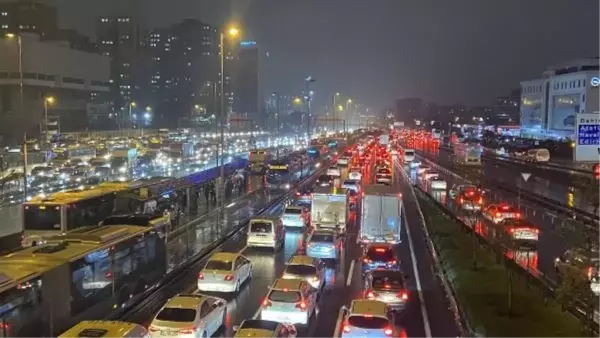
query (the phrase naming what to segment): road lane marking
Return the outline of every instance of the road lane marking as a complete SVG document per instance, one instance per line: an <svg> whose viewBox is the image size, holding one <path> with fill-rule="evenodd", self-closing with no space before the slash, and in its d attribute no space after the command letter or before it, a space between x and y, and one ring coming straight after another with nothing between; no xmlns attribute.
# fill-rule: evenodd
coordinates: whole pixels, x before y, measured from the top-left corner
<svg viewBox="0 0 600 338"><path fill-rule="evenodd" d="M415 280L417 288L421 311L423 320L425 335L427 337L431 337L431 330L425 303L422 290L421 283L416 263L416 256L414 252L412 237L410 231L410 227L406 215L403 209L403 215L404 221L409 243L409 246L412 263L413 272L415 276Z"/></svg>
<svg viewBox="0 0 600 338"><path fill-rule="evenodd" d="M352 278L355 265L355 261L354 258L351 262L347 279L346 284L346 286L350 286L351 282L352 282Z"/></svg>

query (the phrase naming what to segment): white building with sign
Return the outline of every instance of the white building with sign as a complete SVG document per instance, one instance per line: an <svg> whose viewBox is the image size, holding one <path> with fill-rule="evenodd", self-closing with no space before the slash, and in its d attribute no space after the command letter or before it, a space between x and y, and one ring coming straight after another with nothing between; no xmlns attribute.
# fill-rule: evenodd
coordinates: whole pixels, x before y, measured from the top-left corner
<svg viewBox="0 0 600 338"><path fill-rule="evenodd" d="M597 163L600 157L600 112L597 111L592 113L584 113L577 115L576 126L575 151L574 152L574 161L581 162L592 162Z"/></svg>
<svg viewBox="0 0 600 338"><path fill-rule="evenodd" d="M577 115L599 111L599 91L600 79L598 58L591 58L574 61L549 68L543 74L541 79L525 81L521 82L521 135L527 137L544 139L551 138L568 138L575 139L576 133Z"/></svg>

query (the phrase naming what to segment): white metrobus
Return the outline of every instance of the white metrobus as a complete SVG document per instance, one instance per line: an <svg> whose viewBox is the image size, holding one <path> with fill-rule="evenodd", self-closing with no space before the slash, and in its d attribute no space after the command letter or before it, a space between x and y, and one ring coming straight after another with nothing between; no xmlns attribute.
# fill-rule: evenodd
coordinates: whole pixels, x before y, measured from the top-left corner
<svg viewBox="0 0 600 338"><path fill-rule="evenodd" d="M0 324L0 337L22 337L45 336L54 337L81 321L97 318L103 318L116 309L125 307L145 296L146 290L151 289L166 274L166 256L165 243L155 228L144 226L123 225L119 226L98 226L79 229L69 234L48 239L46 244L21 250L0 258Z"/></svg>
<svg viewBox="0 0 600 338"><path fill-rule="evenodd" d="M38 196L23 204L23 223L22 246L27 247L43 243L45 238L67 233L80 227L96 225L113 215L116 205L117 192L125 191L130 188L130 184L123 182L116 183L107 182L89 189L58 192L48 196Z"/></svg>

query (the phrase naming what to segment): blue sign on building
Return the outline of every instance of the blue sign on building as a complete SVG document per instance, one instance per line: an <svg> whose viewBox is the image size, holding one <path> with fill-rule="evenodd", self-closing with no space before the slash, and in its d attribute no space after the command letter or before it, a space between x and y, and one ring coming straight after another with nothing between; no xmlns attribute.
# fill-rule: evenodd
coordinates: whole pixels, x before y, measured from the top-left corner
<svg viewBox="0 0 600 338"><path fill-rule="evenodd" d="M578 130L577 137L578 145L600 145L600 124L586 124L584 125L579 125Z"/></svg>
<svg viewBox="0 0 600 338"><path fill-rule="evenodd" d="M247 47L254 46L256 45L256 41L241 41L240 44L241 47Z"/></svg>

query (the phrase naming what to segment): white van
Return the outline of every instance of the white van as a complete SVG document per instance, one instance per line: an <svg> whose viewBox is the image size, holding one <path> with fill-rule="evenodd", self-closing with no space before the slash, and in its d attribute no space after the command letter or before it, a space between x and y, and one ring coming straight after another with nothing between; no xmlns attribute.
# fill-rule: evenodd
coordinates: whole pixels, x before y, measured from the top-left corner
<svg viewBox="0 0 600 338"><path fill-rule="evenodd" d="M411 162L415 160L415 151L412 149L405 149L404 154L404 162L406 163Z"/></svg>
<svg viewBox="0 0 600 338"><path fill-rule="evenodd" d="M535 149L531 149L527 151L526 158L527 161L540 162L549 162L550 158L550 153L548 149L542 148L537 148Z"/></svg>
<svg viewBox="0 0 600 338"><path fill-rule="evenodd" d="M303 229L307 224L309 214L304 207L300 206L292 205L294 206L288 206L285 210L282 216L282 222L285 227L292 227L299 228Z"/></svg>
<svg viewBox="0 0 600 338"><path fill-rule="evenodd" d="M283 247L285 240L285 228L282 221L279 217L257 217L251 219L248 227L247 242L247 247L267 247L272 248L275 250Z"/></svg>

